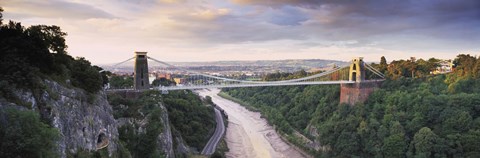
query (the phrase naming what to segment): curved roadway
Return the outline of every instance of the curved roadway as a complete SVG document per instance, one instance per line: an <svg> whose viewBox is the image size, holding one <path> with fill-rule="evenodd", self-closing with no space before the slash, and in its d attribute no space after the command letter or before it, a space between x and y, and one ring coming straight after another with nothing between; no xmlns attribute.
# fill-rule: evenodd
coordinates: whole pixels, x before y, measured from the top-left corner
<svg viewBox="0 0 480 158"><path fill-rule="evenodd" d="M216 123L216 128L214 133L208 142L205 146L201 153L203 155L210 155L214 153L217 145L220 140L225 132L225 128L223 118L221 112L217 109L215 108Z"/></svg>

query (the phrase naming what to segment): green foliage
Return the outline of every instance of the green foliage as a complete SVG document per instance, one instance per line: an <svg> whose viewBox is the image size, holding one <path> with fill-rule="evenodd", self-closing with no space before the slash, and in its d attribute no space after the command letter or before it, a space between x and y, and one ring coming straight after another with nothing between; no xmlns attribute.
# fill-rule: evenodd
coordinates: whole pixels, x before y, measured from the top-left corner
<svg viewBox="0 0 480 158"><path fill-rule="evenodd" d="M207 104L211 105L215 105L214 104L211 97L210 96L206 96L204 100Z"/></svg>
<svg viewBox="0 0 480 158"><path fill-rule="evenodd" d="M157 137L162 133L164 126L162 118L163 111L160 106L162 99L159 92L153 91L143 92L138 99L128 99L116 94L108 94L108 102L112 105L114 112L114 116L116 119L121 118L134 118L140 120L147 119L147 123L145 126L137 124L127 124L122 126L118 129L119 133L120 144L122 144L122 150L118 153L120 157L162 157L163 151L158 150ZM144 128L144 132L139 132L138 128Z"/></svg>
<svg viewBox="0 0 480 158"><path fill-rule="evenodd" d="M139 114L138 113L138 108L139 110L142 106L142 104L137 103L136 100L128 99L121 96L117 94L113 93L107 96L108 98L108 100L113 109L113 115L115 119L117 119L123 117L133 117L137 118L141 115Z"/></svg>
<svg viewBox="0 0 480 158"><path fill-rule="evenodd" d="M338 105L339 95L334 93L339 91L339 87L337 85L329 86L321 85L323 86L306 86L278 87L263 87L247 88L225 89L223 90L232 96L240 99L250 104L255 108L260 110L270 123L277 125L277 127L286 133L290 133L294 130L302 132L305 130L310 120L314 119L321 120L329 116L329 111L333 110L330 105ZM317 108L319 107L328 107L326 108Z"/></svg>
<svg viewBox="0 0 480 158"><path fill-rule="evenodd" d="M153 86L171 86L176 84L175 82L171 80L167 80L166 78L162 78L158 79L155 79L152 83Z"/></svg>
<svg viewBox="0 0 480 158"><path fill-rule="evenodd" d="M225 153L229 151L229 149L225 140L226 139L222 139L218 144L216 149L214 153L209 157L212 158L226 158Z"/></svg>
<svg viewBox="0 0 480 158"><path fill-rule="evenodd" d="M465 157L469 155L474 158L480 154L480 148L476 148L480 129L480 83L480 79L472 77L465 79L459 79L455 85L455 92L448 91L452 83L446 82L451 75L443 75L409 78L400 77L395 80L385 80L380 89L372 93L365 103L352 106L338 104L339 86L295 86L224 89L228 94L244 101L260 110L265 117L282 132L289 134L292 130L296 130L311 138L317 139L320 143L331 150L323 152L319 151L316 154L328 157ZM318 136L313 136L306 130L309 125L317 128Z"/></svg>
<svg viewBox="0 0 480 158"><path fill-rule="evenodd" d="M415 157L431 157L433 152L434 152L434 145L436 144L438 137L435 133L431 131L431 129L427 127L422 127L414 136L413 143L415 150Z"/></svg>
<svg viewBox="0 0 480 158"><path fill-rule="evenodd" d="M267 75L263 77L263 80L266 81L270 81L285 80L298 78L306 76L308 73L306 71L302 70L299 71L294 73L279 72L267 74Z"/></svg>
<svg viewBox="0 0 480 158"><path fill-rule="evenodd" d="M390 136L384 139L383 144L382 150L384 154L385 157L397 157L402 158L400 157L405 157L405 153L406 149L407 146L406 141L404 136L400 134L393 134L395 135L390 135Z"/></svg>
<svg viewBox="0 0 480 158"><path fill-rule="evenodd" d="M134 78L130 76L122 76L112 75L109 82L110 83L110 87L113 88L119 89L126 88L132 88L133 86Z"/></svg>
<svg viewBox="0 0 480 158"><path fill-rule="evenodd" d="M161 109L155 108L152 112L148 119L148 124L146 127L146 133L134 134L134 128L127 125L119 129L120 133L120 140L124 141L127 145L127 147L131 153L133 157L158 157L163 153L157 149L157 138L163 129L163 125L161 119Z"/></svg>
<svg viewBox="0 0 480 158"><path fill-rule="evenodd" d="M59 156L56 150L56 142L59 137L59 131L40 121L38 113L31 111L22 111L14 109L2 109L0 112L0 133L0 157L38 157L57 157Z"/></svg>
<svg viewBox="0 0 480 158"><path fill-rule="evenodd" d="M61 31L60 27L53 25L54 26L39 25L35 25L30 27L24 31L30 36L37 39L38 41L42 41L41 45L47 47L52 53L66 54L66 50L67 46L65 43L65 37L67 33Z"/></svg>
<svg viewBox="0 0 480 158"><path fill-rule="evenodd" d="M383 56L382 55L380 62L379 66L378 64L378 69L381 73L385 74L387 70L388 65L385 57Z"/></svg>
<svg viewBox="0 0 480 158"><path fill-rule="evenodd" d="M138 133L138 125L126 125L119 128L120 139L124 144L133 157L159 157L162 153L156 149L156 139L163 129L163 122L161 118L163 112L158 105L163 102L167 109L170 122L172 126L172 130L177 131L171 133L180 133L187 144L201 150L207 142L214 131L215 124L213 107L204 106L204 104L200 98L190 91L173 91L166 95L162 95L159 91L147 91L137 99L127 99L115 94L108 95L108 99L113 108L115 118L127 117L131 117L139 119L143 119L144 115L148 116L148 123L144 133Z"/></svg>
<svg viewBox="0 0 480 158"><path fill-rule="evenodd" d="M56 26L35 25L25 28L19 23L11 21L9 23L0 25L0 72L0 80L7 82L13 88L19 88L35 90L41 89L43 79L51 79L63 84L68 84L69 80L74 86L85 89L87 92L94 93L101 89L103 85L103 81L97 69L91 65L88 61L83 58L75 60L66 53L67 46L65 42L66 33L61 31L60 27ZM7 90L4 87L2 91Z"/></svg>
<svg viewBox="0 0 480 158"><path fill-rule="evenodd" d="M459 54L453 62L455 70L453 73L448 74L445 81L449 86L449 91L453 93L463 92L472 93L480 93L480 89L471 88L480 86L480 81L476 80L480 77L480 57L476 58L467 54Z"/></svg>
<svg viewBox="0 0 480 158"><path fill-rule="evenodd" d="M84 89L88 92L93 93L99 91L103 86L103 82L102 78L97 69L92 66L89 61L85 60L85 58L77 58L77 59L73 61L71 71L72 76L71 77L71 82L73 86L80 87Z"/></svg>
<svg viewBox="0 0 480 158"><path fill-rule="evenodd" d="M214 132L215 124L214 111L212 106L204 106L204 104L200 98L190 91L173 91L165 95L163 95L164 99L163 100L168 110L169 118L172 125L181 135L186 142L191 146L199 150L203 149L204 146L208 141L210 137Z"/></svg>

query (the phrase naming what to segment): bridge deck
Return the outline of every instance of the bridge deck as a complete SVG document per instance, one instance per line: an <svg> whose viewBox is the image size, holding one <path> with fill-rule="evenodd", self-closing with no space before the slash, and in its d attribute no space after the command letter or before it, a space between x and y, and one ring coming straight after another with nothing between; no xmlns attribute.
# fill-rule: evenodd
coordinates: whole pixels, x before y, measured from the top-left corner
<svg viewBox="0 0 480 158"><path fill-rule="evenodd" d="M341 81L323 81L301 82L296 82L274 83L269 83L243 84L234 84L212 85L192 85L176 86L156 87L148 89L143 90L125 89L107 89L107 91L135 91L156 90L161 90L159 91L167 90L165 91L174 90L185 90L189 89L192 90L196 89L215 88L231 88L248 87L252 87L273 86L279 86L300 85L319 85L338 84L342 84L357 83L353 81L349 81L343 80ZM369 80L367 81L362 81L365 82L377 82L382 80Z"/></svg>

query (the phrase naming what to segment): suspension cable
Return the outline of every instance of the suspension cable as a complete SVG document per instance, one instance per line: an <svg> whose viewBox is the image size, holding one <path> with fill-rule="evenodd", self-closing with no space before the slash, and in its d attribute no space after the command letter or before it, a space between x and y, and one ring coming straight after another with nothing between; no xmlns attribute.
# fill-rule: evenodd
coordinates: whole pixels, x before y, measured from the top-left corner
<svg viewBox="0 0 480 158"><path fill-rule="evenodd" d="M211 75L199 73L194 71L187 70L167 63L147 56L147 58L164 65L172 67L190 73L203 76L217 79L227 81L237 82L244 83L276 83L293 82L302 81L310 79L324 76L332 73L343 68L349 67L347 66L346 66L335 68L331 70L314 75L302 78L286 80L278 81L249 81L233 79L225 78Z"/></svg>
<svg viewBox="0 0 480 158"><path fill-rule="evenodd" d="M128 59L119 63L113 65L112 67L114 68L119 65L127 62L135 58L136 57L132 57ZM102 71L98 71L100 72L107 71L105 70L100 70Z"/></svg>
<svg viewBox="0 0 480 158"><path fill-rule="evenodd" d="M385 76L380 72L371 66L367 64L364 64L367 69L368 69L375 74L382 78L385 78Z"/></svg>

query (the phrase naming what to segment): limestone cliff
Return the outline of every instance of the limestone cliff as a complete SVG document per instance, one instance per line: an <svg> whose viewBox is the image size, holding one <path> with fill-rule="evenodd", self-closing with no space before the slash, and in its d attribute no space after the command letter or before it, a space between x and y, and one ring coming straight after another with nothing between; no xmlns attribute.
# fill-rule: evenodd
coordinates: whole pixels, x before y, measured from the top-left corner
<svg viewBox="0 0 480 158"><path fill-rule="evenodd" d="M162 123L163 127L161 131L156 140L157 147L156 148L160 150L164 155L167 158L174 158L175 156L173 145L172 134L170 125L168 115L167 109L162 105L161 104L157 104L157 105L161 110L161 115L159 119L161 120L161 125ZM141 115L144 116L140 118L130 117L126 117L118 118L117 120L118 126L119 128L124 127L128 127L126 126L132 127L135 129L133 133L138 136L144 134L145 134L147 126L149 126L149 118L148 120L149 115L144 115L146 116ZM127 107L123 105L121 109L127 108Z"/></svg>
<svg viewBox="0 0 480 158"><path fill-rule="evenodd" d="M15 90L14 95L21 100L23 105L19 105L3 100L0 104L0 108L10 107L14 107L18 108L27 106L31 109L40 112L42 117L50 121L51 125L59 130L60 134L60 139L58 142L58 150L61 157L66 157L70 154L74 154L80 151L86 151L91 152L101 148L107 148L109 156L113 156L117 150L118 135L117 124L112 114L112 109L107 100L105 93L99 92L93 95L89 95L81 89L73 88L67 88L55 82L43 80L44 87L40 90L33 92L30 90Z"/></svg>
<svg viewBox="0 0 480 158"><path fill-rule="evenodd" d="M195 149L192 149L183 139L181 134L171 126L167 109L163 104L162 98L157 95L148 96L141 100L134 99L134 105L110 104L107 98L111 95L107 95L104 91L100 91L95 94L90 94L81 89L70 86L65 86L49 80L42 80L42 87L34 90L28 89L18 89L12 90L13 96L19 99L12 101L8 101L0 96L0 110L8 108L14 108L20 110L31 110L40 113L41 118L59 131L60 137L57 143L57 150L60 157L91 156L96 153L100 153L101 157L141 157L140 153L135 153L135 149L129 151L127 148L131 148L131 142L122 139L130 139L129 136L134 139L143 138L142 140L156 140L153 147L158 156L173 158L171 157L183 157L187 154L198 154ZM157 130L151 139L147 129L153 127ZM131 133L125 133L126 127L133 129ZM123 132L125 134L121 140L120 134ZM142 145L141 148L147 148Z"/></svg>

